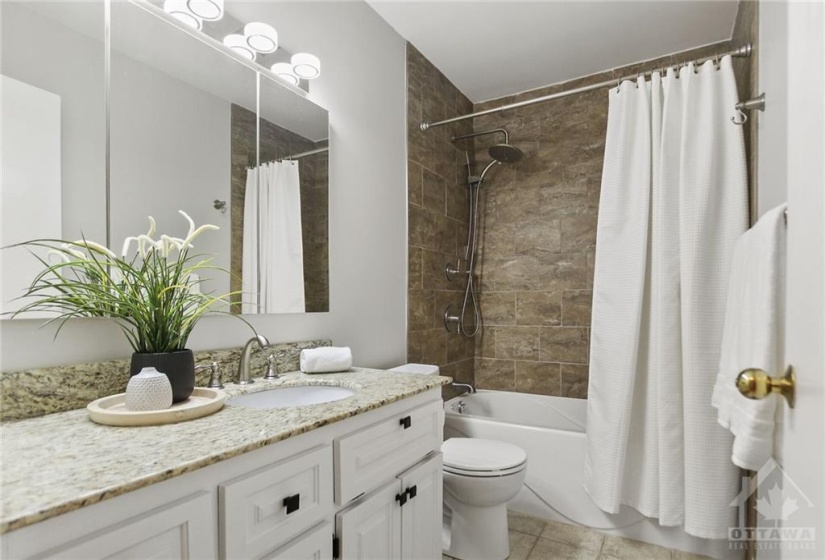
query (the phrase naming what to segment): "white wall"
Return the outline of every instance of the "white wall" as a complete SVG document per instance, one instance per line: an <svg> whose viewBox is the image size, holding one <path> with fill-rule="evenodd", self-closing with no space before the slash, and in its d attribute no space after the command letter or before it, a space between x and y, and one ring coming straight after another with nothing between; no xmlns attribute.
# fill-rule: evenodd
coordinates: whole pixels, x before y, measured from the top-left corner
<svg viewBox="0 0 825 560"><path fill-rule="evenodd" d="M269 3L243 2L226 4L238 19L272 21L278 28L283 48L305 50L317 54L323 62L322 76L312 84L312 97L330 111L331 143L330 170L330 313L250 317L250 322L273 342L328 337L336 344L352 346L356 365L383 367L403 362L406 351L406 165L405 42L364 3ZM109 321L77 320L66 326L54 342L54 328L39 329L39 321L0 321L0 368L8 370L129 356L129 346ZM240 345L251 335L248 327L229 317L210 317L199 323L188 346L196 350Z"/></svg>
<svg viewBox="0 0 825 560"><path fill-rule="evenodd" d="M80 35L60 23L32 11L19 2L1 1L0 8L2 19L2 74L60 96L61 100L62 205L63 227L63 238L78 239L83 235L88 239L105 242L105 129L104 92L104 46L102 40ZM99 31L102 37L103 23L102 5L86 9L91 18L99 16Z"/></svg>
<svg viewBox="0 0 825 560"><path fill-rule="evenodd" d="M119 53L112 56L110 125L111 197L110 208L112 249L119 253L124 238L147 232L149 214L157 221L158 233L184 238L189 226L177 210L184 210L198 226L207 223L219 226L221 230L204 233L194 244L195 253L215 256L212 265L230 270L230 211L223 214L213 208L214 199L230 202L231 178L231 104ZM230 291L228 274L205 271L202 277L214 279L203 284L204 291L225 294ZM250 72L250 88L255 88L254 72Z"/></svg>
<svg viewBox="0 0 825 560"><path fill-rule="evenodd" d="M787 182L788 160L787 154L788 126L788 4L784 2L761 0L759 6L759 57L758 82L760 90L766 94L766 110L762 112L752 111L750 116L757 119L758 133L758 149L757 210L759 217L770 209L787 200Z"/></svg>

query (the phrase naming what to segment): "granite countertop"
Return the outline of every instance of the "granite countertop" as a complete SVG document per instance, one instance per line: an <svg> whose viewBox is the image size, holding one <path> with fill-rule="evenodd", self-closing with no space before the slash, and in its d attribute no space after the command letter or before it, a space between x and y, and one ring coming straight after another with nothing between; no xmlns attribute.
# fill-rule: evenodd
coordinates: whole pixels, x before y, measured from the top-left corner
<svg viewBox="0 0 825 560"><path fill-rule="evenodd" d="M358 368L346 373L306 375L299 372L289 373L274 381L257 380L251 387L226 384L225 392L231 396L279 387L312 384L338 385L358 390L355 395L340 401L300 407L263 410L228 405L213 415L177 424L143 427L110 427L92 423L85 408L0 425L0 440L2 444L2 473L0 527L1 534L192 471L449 383L449 377L412 375Z"/></svg>

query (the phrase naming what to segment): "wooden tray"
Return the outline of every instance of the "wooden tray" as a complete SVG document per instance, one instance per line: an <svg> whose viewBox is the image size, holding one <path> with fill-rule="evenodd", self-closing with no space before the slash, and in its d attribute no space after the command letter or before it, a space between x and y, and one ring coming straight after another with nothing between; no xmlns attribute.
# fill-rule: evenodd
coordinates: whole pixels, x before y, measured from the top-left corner
<svg viewBox="0 0 825 560"><path fill-rule="evenodd" d="M177 423L207 416L223 408L227 395L222 391L214 389L197 387L186 401L177 403L166 409L151 411L129 411L125 405L125 393L110 396L95 400L86 406L91 420L97 423L112 426L144 426Z"/></svg>

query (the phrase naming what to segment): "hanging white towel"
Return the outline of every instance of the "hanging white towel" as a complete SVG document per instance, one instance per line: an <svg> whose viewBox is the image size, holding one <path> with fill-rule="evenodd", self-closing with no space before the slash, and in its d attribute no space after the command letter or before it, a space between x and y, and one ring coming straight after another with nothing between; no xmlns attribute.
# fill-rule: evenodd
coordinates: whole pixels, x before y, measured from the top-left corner
<svg viewBox="0 0 825 560"><path fill-rule="evenodd" d="M732 265L719 370L714 389L712 403L718 410L718 422L734 434L732 460L738 467L757 471L772 457L776 411L779 398L775 397L759 400L751 400L740 395L735 385L735 379L742 370L749 368L759 368L773 375L779 374L783 369L786 230L784 222L786 206L784 204L767 212L754 227L741 236L736 246Z"/></svg>

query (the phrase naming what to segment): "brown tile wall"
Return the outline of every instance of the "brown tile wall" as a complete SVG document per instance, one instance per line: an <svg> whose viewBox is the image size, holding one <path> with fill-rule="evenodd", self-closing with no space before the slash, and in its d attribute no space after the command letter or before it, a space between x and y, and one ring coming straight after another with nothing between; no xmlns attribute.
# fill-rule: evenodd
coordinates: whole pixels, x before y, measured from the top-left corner
<svg viewBox="0 0 825 560"><path fill-rule="evenodd" d="M524 158L513 166L496 166L487 176L482 192L478 274L484 328L473 349L445 331L440 318L448 302L455 308L460 302L461 287L444 279L444 265L458 256L466 239L466 211L458 212L459 203L466 204L466 175L463 148L448 141L452 135L470 132L464 123L419 132L418 124L423 120L430 122L603 81L612 80L722 52L750 41L757 48L757 2L741 0L733 39L564 83L471 106L465 97L413 47L408 44L409 210L409 312L408 359L441 365L447 375L476 382L476 387L581 398L587 397L591 300L597 217L608 106L606 90L598 90L493 115L474 118L473 131L504 127L510 132L510 142L524 151ZM733 60L741 99L755 95L756 58ZM500 135L476 138L469 146L474 173L479 173L490 159L487 150L491 144L503 141ZM755 127L745 130L750 176L755 177Z"/></svg>
<svg viewBox="0 0 825 560"><path fill-rule="evenodd" d="M464 145L454 145L450 139L454 135L472 132L472 125L468 120L456 126L444 126L423 133L418 127L422 120L435 121L472 112L472 103L412 45L407 44L408 119L408 233L409 269L408 302L408 361L439 365L443 374L465 382L474 382L474 342L446 331L441 317L449 304L455 311L461 302L463 288L459 281L448 282L445 276L445 264L456 262L466 243L468 218L467 205L467 172Z"/></svg>
<svg viewBox="0 0 825 560"><path fill-rule="evenodd" d="M328 229L328 157L324 153L300 159L302 237L304 258L305 303L307 312L324 312L329 310ZM256 165L256 136L255 113L233 104L231 116L232 137L231 150L231 267L230 288L233 292L241 290L244 197L247 167ZM270 161L287 155L314 149L321 146L301 136L265 120L261 120L261 139L260 154L261 162ZM240 294L231 297L233 302L240 302Z"/></svg>
<svg viewBox="0 0 825 560"><path fill-rule="evenodd" d="M480 300L485 327L476 347L475 379L478 387L581 398L587 397L591 296L598 207L608 107L606 91L602 89L522 108L505 113L474 118L475 131L504 127L509 131L511 143L524 151L524 159L512 166L499 166L490 172L483 191L483 233L481 239L479 276L481 288ZM651 70L731 49L728 41L509 97L474 105L476 111ZM479 168L490 160L487 150L492 143L503 141L500 135L475 139L476 159ZM749 62L736 67L750 67Z"/></svg>

